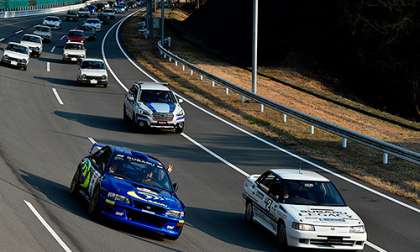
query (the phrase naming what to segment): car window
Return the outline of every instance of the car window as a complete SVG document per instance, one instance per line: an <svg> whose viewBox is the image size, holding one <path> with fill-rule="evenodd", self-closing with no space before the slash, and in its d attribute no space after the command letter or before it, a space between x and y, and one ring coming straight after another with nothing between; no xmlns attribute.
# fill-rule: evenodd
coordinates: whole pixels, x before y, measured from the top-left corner
<svg viewBox="0 0 420 252"><path fill-rule="evenodd" d="M110 158L112 153L111 149L107 146L105 146L96 152L91 156L92 162L93 160L97 167L103 171L106 164L108 164Z"/></svg>
<svg viewBox="0 0 420 252"><path fill-rule="evenodd" d="M81 68L84 69L105 69L105 66L103 62L97 61L83 61L81 64Z"/></svg>
<svg viewBox="0 0 420 252"><path fill-rule="evenodd" d="M28 36L26 35L22 37L22 41L27 41L36 43L40 43L41 41L41 39L37 37L32 36Z"/></svg>
<svg viewBox="0 0 420 252"><path fill-rule="evenodd" d="M141 158L119 154L113 156L108 169L110 174L119 177L125 178L152 188L152 189L163 190L173 192L172 184L169 176L165 168L157 165Z"/></svg>
<svg viewBox="0 0 420 252"><path fill-rule="evenodd" d="M140 97L140 101L144 103L174 103L177 101L176 100L172 92L167 90L142 90Z"/></svg>
<svg viewBox="0 0 420 252"><path fill-rule="evenodd" d="M75 50L83 50L85 49L83 45L81 44L69 43L65 45L64 48L64 49Z"/></svg>
<svg viewBox="0 0 420 252"><path fill-rule="evenodd" d="M305 181L289 180L283 180L283 183L281 189L282 194L279 200L286 204L307 205L330 206L345 206L344 200L332 182Z"/></svg>
<svg viewBox="0 0 420 252"><path fill-rule="evenodd" d="M264 174L258 179L257 183L258 185L263 191L268 192L271 185L274 181L276 177L272 172L268 172Z"/></svg>
<svg viewBox="0 0 420 252"><path fill-rule="evenodd" d="M8 44L8 47L7 45L6 50L17 52L17 53L28 54L28 49L26 47L15 44Z"/></svg>
<svg viewBox="0 0 420 252"><path fill-rule="evenodd" d="M133 99L136 99L138 90L137 86L132 86L129 91L129 95L133 97L135 98Z"/></svg>

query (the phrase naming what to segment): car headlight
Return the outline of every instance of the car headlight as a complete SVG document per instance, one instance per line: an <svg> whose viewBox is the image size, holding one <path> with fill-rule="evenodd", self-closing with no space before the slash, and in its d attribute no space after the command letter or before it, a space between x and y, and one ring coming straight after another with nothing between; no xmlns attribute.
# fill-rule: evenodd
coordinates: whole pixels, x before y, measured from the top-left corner
<svg viewBox="0 0 420 252"><path fill-rule="evenodd" d="M151 116L151 112L150 114L147 110L139 109L138 113L139 111L139 114L147 116Z"/></svg>
<svg viewBox="0 0 420 252"><path fill-rule="evenodd" d="M315 229L314 225L301 223L293 222L292 224L292 228L297 229L295 230L308 231L315 231Z"/></svg>
<svg viewBox="0 0 420 252"><path fill-rule="evenodd" d="M86 75L84 74L82 74L81 77L81 79L86 79Z"/></svg>
<svg viewBox="0 0 420 252"><path fill-rule="evenodd" d="M108 192L107 197L108 199L118 201L123 202L127 204L130 204L130 199L122 195L111 192Z"/></svg>
<svg viewBox="0 0 420 252"><path fill-rule="evenodd" d="M175 115L179 117L180 116L184 116L185 114L185 113L182 109Z"/></svg>
<svg viewBox="0 0 420 252"><path fill-rule="evenodd" d="M348 232L353 233L365 233L365 227L362 225L358 226L354 226L350 227L350 231Z"/></svg>
<svg viewBox="0 0 420 252"><path fill-rule="evenodd" d="M184 216L184 212L182 211L173 210L169 210L164 214L171 217L179 218L183 218Z"/></svg>
<svg viewBox="0 0 420 252"><path fill-rule="evenodd" d="M108 78L106 77L108 76L104 75L100 77L103 79L101 80L106 80Z"/></svg>

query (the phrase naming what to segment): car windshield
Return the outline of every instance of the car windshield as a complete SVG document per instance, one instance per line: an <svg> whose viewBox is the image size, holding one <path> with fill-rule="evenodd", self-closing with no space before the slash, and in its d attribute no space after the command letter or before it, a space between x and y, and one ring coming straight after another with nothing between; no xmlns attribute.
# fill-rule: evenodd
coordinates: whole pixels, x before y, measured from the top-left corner
<svg viewBox="0 0 420 252"><path fill-rule="evenodd" d="M50 21L57 21L60 19L57 17L48 17L46 18L45 19L45 20Z"/></svg>
<svg viewBox="0 0 420 252"><path fill-rule="evenodd" d="M37 26L39 27L35 27L35 30L43 32L50 32L50 28L49 27Z"/></svg>
<svg viewBox="0 0 420 252"><path fill-rule="evenodd" d="M91 20L87 20L86 23L91 23L96 24L94 23L99 23L99 20L93 19Z"/></svg>
<svg viewBox="0 0 420 252"><path fill-rule="evenodd" d="M84 46L81 44L69 43L65 45L64 48L64 49L75 50L84 50Z"/></svg>
<svg viewBox="0 0 420 252"><path fill-rule="evenodd" d="M120 177L131 180L138 183L157 189L173 192L171 181L167 172L162 166L158 166L143 159L138 158L124 155L120 154L116 154L112 159L109 166L109 173L115 176Z"/></svg>
<svg viewBox="0 0 420 252"><path fill-rule="evenodd" d="M81 64L81 68L84 69L105 69L105 66L103 62L99 61L83 61Z"/></svg>
<svg viewBox="0 0 420 252"><path fill-rule="evenodd" d="M329 182L310 181L288 180L283 180L279 183L275 183L270 186L270 194L274 197L279 199L283 203L287 204L304 205L331 206L345 206L345 203L341 195L336 188L333 183Z"/></svg>
<svg viewBox="0 0 420 252"><path fill-rule="evenodd" d="M25 36L22 37L22 41L27 41L37 43L41 43L41 39L39 38L38 37L25 35Z"/></svg>
<svg viewBox="0 0 420 252"><path fill-rule="evenodd" d="M79 36L79 37L83 36L83 31L69 31L68 35L71 36Z"/></svg>
<svg viewBox="0 0 420 252"><path fill-rule="evenodd" d="M172 92L167 90L142 90L141 92L140 101L144 102L145 103L174 103L177 101L176 100Z"/></svg>
<svg viewBox="0 0 420 252"><path fill-rule="evenodd" d="M14 44L8 44L7 48L6 49L6 50L13 51L19 53L26 54L28 53L28 49L25 47L20 45Z"/></svg>

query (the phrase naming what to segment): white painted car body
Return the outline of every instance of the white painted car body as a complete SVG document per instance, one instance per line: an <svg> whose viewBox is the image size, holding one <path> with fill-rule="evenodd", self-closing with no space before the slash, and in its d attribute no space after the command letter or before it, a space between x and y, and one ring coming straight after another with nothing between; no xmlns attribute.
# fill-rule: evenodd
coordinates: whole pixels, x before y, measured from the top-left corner
<svg viewBox="0 0 420 252"><path fill-rule="evenodd" d="M308 186L309 190L315 190L316 185L333 185L328 179L312 171L303 171L291 169L277 169L268 171L262 175L252 175L248 177L244 183L244 192L243 196L246 201L246 216L252 215L252 220L258 223L278 237L280 230L278 229L284 227L287 246L307 248L324 249L353 250L362 250L367 239L367 235L361 218L349 207L344 204L340 205L292 204L287 203L287 199L294 197L299 197L305 192L306 188L301 188L293 190L289 186L284 195L284 198L275 193L281 185L291 183L299 185ZM319 197L325 197L324 191L319 191ZM267 182L272 178L271 185Z"/></svg>
<svg viewBox="0 0 420 252"><path fill-rule="evenodd" d="M46 26L48 26L52 28L59 29L61 28L61 24L62 22L60 18L56 16L49 16L45 17L42 24Z"/></svg>
<svg viewBox="0 0 420 252"><path fill-rule="evenodd" d="M52 35L51 28L47 26L41 25L36 25L34 28L33 34L37 35L43 38L43 40L50 41L51 41L52 37Z"/></svg>
<svg viewBox="0 0 420 252"><path fill-rule="evenodd" d="M67 42L64 47L63 54L63 61L79 62L85 58L86 58L86 50L83 43L75 42Z"/></svg>
<svg viewBox="0 0 420 252"><path fill-rule="evenodd" d="M78 79L76 80L80 83L94 85L100 85L107 86L108 78L108 74L105 65L104 61L100 59L94 59L89 58L82 60L82 61L80 65Z"/></svg>
<svg viewBox="0 0 420 252"><path fill-rule="evenodd" d="M30 60L30 49L26 46L13 42L9 42L6 48L3 53L1 60L2 63L8 64L12 66L22 67L25 71Z"/></svg>
<svg viewBox="0 0 420 252"><path fill-rule="evenodd" d="M92 27L96 29L96 31L101 31L102 27L102 23L99 19L95 18L88 18L83 25L90 27Z"/></svg>
<svg viewBox="0 0 420 252"><path fill-rule="evenodd" d="M35 54L39 56L42 52L43 50L43 46L42 37L32 34L24 34L20 42L21 45L27 46L30 50L31 54Z"/></svg>

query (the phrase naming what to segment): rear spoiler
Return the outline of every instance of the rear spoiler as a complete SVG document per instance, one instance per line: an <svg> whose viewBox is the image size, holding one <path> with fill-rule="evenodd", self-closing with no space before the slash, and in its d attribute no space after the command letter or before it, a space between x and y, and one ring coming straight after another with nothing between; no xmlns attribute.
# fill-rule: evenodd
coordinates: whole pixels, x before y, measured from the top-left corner
<svg viewBox="0 0 420 252"><path fill-rule="evenodd" d="M98 143L94 143L91 148L89 152L91 154L92 154L106 146L105 144Z"/></svg>

